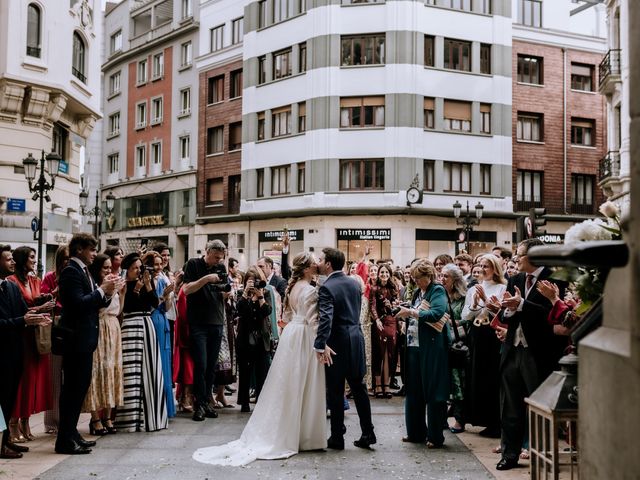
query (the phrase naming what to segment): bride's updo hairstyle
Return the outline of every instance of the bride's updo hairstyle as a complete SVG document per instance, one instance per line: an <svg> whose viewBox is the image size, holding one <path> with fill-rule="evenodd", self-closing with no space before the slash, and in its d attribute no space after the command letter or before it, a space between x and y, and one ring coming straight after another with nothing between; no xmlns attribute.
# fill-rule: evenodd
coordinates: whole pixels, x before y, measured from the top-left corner
<svg viewBox="0 0 640 480"><path fill-rule="evenodd" d="M303 278L305 269L309 268L312 264L312 259L313 257L311 252L303 252L298 254L293 258L293 262L291 276L285 293L284 310L289 306L289 299L290 293L297 282Z"/></svg>

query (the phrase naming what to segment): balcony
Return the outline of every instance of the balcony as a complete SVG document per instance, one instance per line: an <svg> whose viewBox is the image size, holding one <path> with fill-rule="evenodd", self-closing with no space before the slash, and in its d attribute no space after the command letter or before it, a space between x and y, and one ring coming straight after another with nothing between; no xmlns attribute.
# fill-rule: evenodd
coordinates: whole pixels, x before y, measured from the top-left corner
<svg viewBox="0 0 640 480"><path fill-rule="evenodd" d="M133 49L142 45L146 43L162 37L166 35L172 31L172 23L168 22L153 29L145 32L140 35L130 39L130 48Z"/></svg>
<svg viewBox="0 0 640 480"><path fill-rule="evenodd" d="M571 205L571 213L573 214L586 215L593 215L594 213L594 207L593 203L589 204L573 203Z"/></svg>
<svg viewBox="0 0 640 480"><path fill-rule="evenodd" d="M533 197L526 195L525 194L524 198L518 198L515 203L515 211L518 212L523 212L521 211L527 212L531 208L539 208L543 207L541 199L537 196Z"/></svg>
<svg viewBox="0 0 640 480"><path fill-rule="evenodd" d="M620 173L620 153L617 151L609 151L605 157L600 160L599 169L599 182L601 183L612 178L617 178Z"/></svg>
<svg viewBox="0 0 640 480"><path fill-rule="evenodd" d="M615 85L621 81L621 49L610 49L599 65L599 91L603 94L611 94L615 87Z"/></svg>

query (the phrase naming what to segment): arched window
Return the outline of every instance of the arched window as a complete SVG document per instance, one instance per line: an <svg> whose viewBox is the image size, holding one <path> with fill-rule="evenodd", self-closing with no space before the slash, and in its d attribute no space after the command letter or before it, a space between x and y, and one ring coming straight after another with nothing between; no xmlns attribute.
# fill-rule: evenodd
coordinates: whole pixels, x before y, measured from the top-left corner
<svg viewBox="0 0 640 480"><path fill-rule="evenodd" d="M72 71L73 75L84 83L86 83L85 68L85 45L84 41L80 35L76 32L74 32L73 37L73 48Z"/></svg>
<svg viewBox="0 0 640 480"><path fill-rule="evenodd" d="M28 5L27 28L27 41L26 54L32 57L41 58L41 13L40 8L34 3Z"/></svg>

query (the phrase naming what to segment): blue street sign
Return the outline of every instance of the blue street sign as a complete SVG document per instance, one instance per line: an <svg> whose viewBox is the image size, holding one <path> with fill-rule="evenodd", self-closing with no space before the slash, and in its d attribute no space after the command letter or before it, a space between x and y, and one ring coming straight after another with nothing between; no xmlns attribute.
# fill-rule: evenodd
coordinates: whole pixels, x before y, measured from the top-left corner
<svg viewBox="0 0 640 480"><path fill-rule="evenodd" d="M25 212L26 210L26 199L9 198L7 202L7 211L14 212Z"/></svg>
<svg viewBox="0 0 640 480"><path fill-rule="evenodd" d="M68 174L69 168L69 164L65 161L64 160L59 162L59 168L58 172L64 174Z"/></svg>
<svg viewBox="0 0 640 480"><path fill-rule="evenodd" d="M31 228L34 233L38 231L39 227L39 221L37 217L34 217L31 222Z"/></svg>

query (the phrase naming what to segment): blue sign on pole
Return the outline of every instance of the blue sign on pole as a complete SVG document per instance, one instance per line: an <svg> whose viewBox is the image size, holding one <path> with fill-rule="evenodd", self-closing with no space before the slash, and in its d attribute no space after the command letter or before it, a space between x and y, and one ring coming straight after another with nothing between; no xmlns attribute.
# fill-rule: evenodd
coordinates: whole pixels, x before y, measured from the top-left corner
<svg viewBox="0 0 640 480"><path fill-rule="evenodd" d="M64 160L59 162L59 168L58 172L64 174L68 174L69 168L69 164L65 161Z"/></svg>
<svg viewBox="0 0 640 480"><path fill-rule="evenodd" d="M31 222L31 228L34 233L38 231L39 227L39 219L36 217L34 217Z"/></svg>
<svg viewBox="0 0 640 480"><path fill-rule="evenodd" d="M26 210L26 199L9 198L7 202L7 211L14 212L25 212Z"/></svg>

